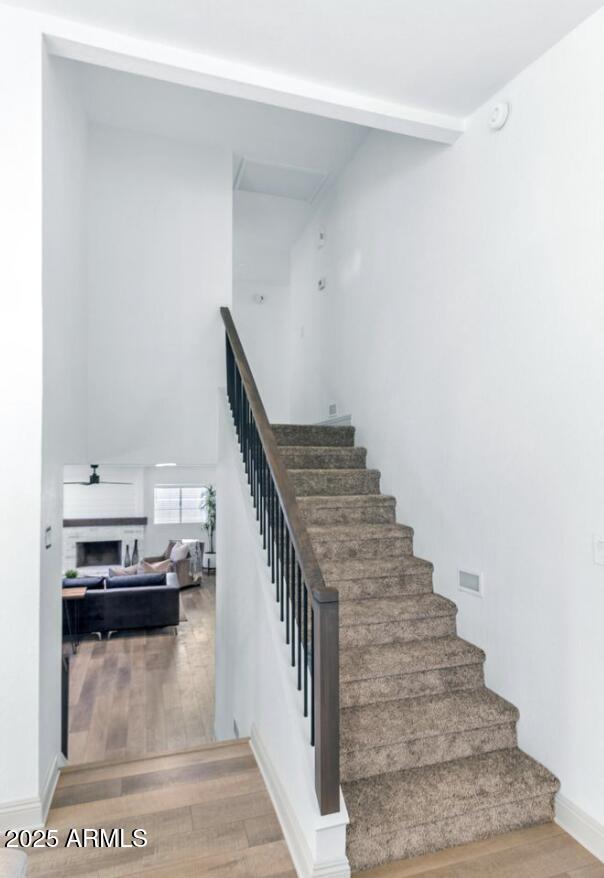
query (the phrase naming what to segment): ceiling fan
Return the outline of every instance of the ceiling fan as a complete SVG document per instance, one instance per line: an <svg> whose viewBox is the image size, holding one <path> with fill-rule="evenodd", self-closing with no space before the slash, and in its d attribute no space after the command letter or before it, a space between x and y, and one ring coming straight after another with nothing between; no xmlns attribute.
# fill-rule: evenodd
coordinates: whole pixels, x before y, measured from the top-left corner
<svg viewBox="0 0 604 878"><path fill-rule="evenodd" d="M90 464L92 471L89 477L88 481L82 481L64 482L65 485L80 485L85 486L102 484L119 485L131 485L131 482L117 482L101 480L97 472L99 465L94 465Z"/></svg>

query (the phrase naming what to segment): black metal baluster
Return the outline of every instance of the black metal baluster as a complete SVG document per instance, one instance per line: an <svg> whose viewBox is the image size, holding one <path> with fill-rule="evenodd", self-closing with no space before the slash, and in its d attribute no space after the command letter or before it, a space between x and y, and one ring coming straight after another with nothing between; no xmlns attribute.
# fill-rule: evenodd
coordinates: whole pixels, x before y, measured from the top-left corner
<svg viewBox="0 0 604 878"><path fill-rule="evenodd" d="M297 565L297 622L297 633L298 637L297 642L297 665L298 669L297 680L297 688L299 692L301 690L302 682L301 676L302 674L302 657L301 653L302 649L302 633L301 629L302 619L301 607L302 599L302 586L301 569L299 565Z"/></svg>
<svg viewBox="0 0 604 878"><path fill-rule="evenodd" d="M284 561L285 547L284 518L282 510L279 508L279 526L280 530L279 541L279 571L280 593L280 621L284 621Z"/></svg>
<svg viewBox="0 0 604 878"><path fill-rule="evenodd" d="M266 534L264 510L265 495L264 472L264 454L262 444L258 433L258 473L259 495L259 522L260 532L263 538L263 548L266 549Z"/></svg>
<svg viewBox="0 0 604 878"><path fill-rule="evenodd" d="M240 387L239 398L239 413L238 413L240 448L243 454L244 444L244 430L243 419L244 405L243 386L240 373L239 376Z"/></svg>
<svg viewBox="0 0 604 878"><path fill-rule="evenodd" d="M284 567L285 577L285 632L286 644L288 645L290 641L290 631L289 627L290 607L290 555L291 543L289 529L286 529L285 540L285 563Z"/></svg>
<svg viewBox="0 0 604 878"><path fill-rule="evenodd" d="M303 629L304 672L303 675L304 701L304 717L308 717L308 672L309 668L308 659L308 594L305 582L303 582L303 613L302 617Z"/></svg>
<svg viewBox="0 0 604 878"><path fill-rule="evenodd" d="M268 464L266 454L263 449L263 468L264 488L265 496L263 508L264 512L264 524L265 532L264 548L268 550L270 554L269 511L269 477Z"/></svg>
<svg viewBox="0 0 604 878"><path fill-rule="evenodd" d="M278 588L276 570L276 520L275 497L275 492L274 483L271 475L270 491L271 513L271 554L272 566L271 573L272 583L276 585L276 598L278 601Z"/></svg>
<svg viewBox="0 0 604 878"><path fill-rule="evenodd" d="M290 637L291 643L291 664L294 668L296 655L295 648L295 627L296 615L295 611L296 603L296 553L292 544L291 553L291 585L290 590L291 612L291 633Z"/></svg>
<svg viewBox="0 0 604 878"><path fill-rule="evenodd" d="M259 489L258 466L258 432L254 421L252 419L253 429L253 465L254 487L256 514L257 521L260 521L260 502Z"/></svg>
<svg viewBox="0 0 604 878"><path fill-rule="evenodd" d="M310 623L311 642L310 649L310 704L311 746L314 746L315 742L315 714L314 691L315 687L314 672L315 667L314 648L315 643L314 632L314 610L311 604Z"/></svg>

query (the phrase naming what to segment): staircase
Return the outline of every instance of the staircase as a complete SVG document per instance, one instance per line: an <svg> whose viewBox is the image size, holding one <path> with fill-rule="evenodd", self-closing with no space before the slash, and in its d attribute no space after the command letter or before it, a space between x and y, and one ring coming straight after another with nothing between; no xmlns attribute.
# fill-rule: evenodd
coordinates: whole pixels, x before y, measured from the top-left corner
<svg viewBox="0 0 604 878"><path fill-rule="evenodd" d="M551 820L558 781L551 773L517 748L518 709L485 687L483 672L484 652L456 636L456 605L432 591L432 564L413 556L413 530L396 522L395 499L379 493L379 471L366 469L366 449L354 447L353 427L274 425L273 430L289 472L326 585L338 588L340 599L340 751L342 786L350 817L347 850L353 871L488 837L495 834Z"/></svg>

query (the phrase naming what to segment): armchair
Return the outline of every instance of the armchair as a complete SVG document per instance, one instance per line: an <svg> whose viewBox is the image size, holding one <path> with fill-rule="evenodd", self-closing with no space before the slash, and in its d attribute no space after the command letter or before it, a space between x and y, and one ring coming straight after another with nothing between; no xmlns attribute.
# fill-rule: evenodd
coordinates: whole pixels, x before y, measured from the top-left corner
<svg viewBox="0 0 604 878"><path fill-rule="evenodd" d="M191 571L191 557L189 556L183 559L171 562L173 569L176 574L179 588L183 588L198 584L201 574L201 564L199 574L194 577ZM177 541L170 540L167 547L161 555L144 557L143 561L151 564L169 560L173 549ZM203 562L204 543L200 542L201 557L201 562Z"/></svg>

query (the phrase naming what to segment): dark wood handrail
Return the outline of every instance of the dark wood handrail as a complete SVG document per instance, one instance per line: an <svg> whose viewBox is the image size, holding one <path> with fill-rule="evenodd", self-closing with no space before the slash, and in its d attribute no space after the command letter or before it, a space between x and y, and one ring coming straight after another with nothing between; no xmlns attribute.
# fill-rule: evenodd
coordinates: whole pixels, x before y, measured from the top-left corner
<svg viewBox="0 0 604 878"><path fill-rule="evenodd" d="M299 562L308 587L315 598L321 602L338 601L338 590L326 586L298 505L294 489L281 455L254 378L231 315L229 307L221 307L220 311L245 388L248 399L273 478L275 483L284 517L289 528Z"/></svg>
<svg viewBox="0 0 604 878"><path fill-rule="evenodd" d="M301 575L303 587L310 596L312 604L312 639L311 656L312 701L311 739L315 748L315 787L321 814L335 813L340 809L339 736L339 597L337 589L326 586L299 507L294 489L233 320L229 308L223 306L220 310L227 337L227 372L229 356L233 358L251 415L257 436L260 441L278 500L280 509ZM292 626L295 622L296 608L291 604ZM292 639L292 664L295 663Z"/></svg>

